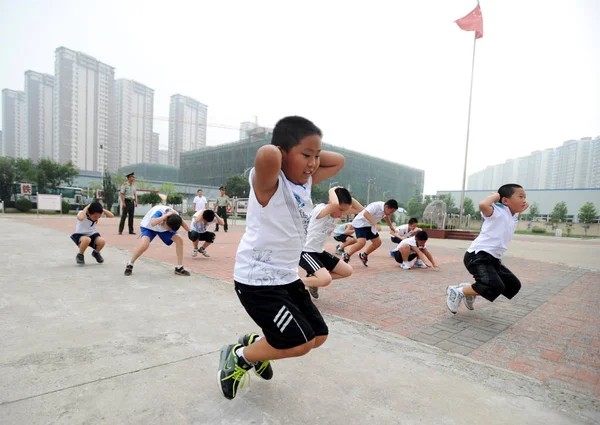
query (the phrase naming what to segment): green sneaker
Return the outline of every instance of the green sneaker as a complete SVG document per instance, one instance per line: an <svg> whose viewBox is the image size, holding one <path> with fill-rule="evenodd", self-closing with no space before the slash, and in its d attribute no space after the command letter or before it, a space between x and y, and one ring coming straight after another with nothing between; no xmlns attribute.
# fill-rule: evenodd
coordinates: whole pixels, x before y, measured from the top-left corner
<svg viewBox="0 0 600 425"><path fill-rule="evenodd" d="M273 370L269 360L257 362L254 366L256 375L266 380L272 379L273 375ZM246 347L254 343L259 335L254 333L249 333L239 337L238 343Z"/></svg>
<svg viewBox="0 0 600 425"><path fill-rule="evenodd" d="M240 344L231 344L233 345L224 346L221 351L219 368L217 376L219 386L224 396L228 399L233 399L237 394L238 387L242 389L248 379L247 371L253 367L235 354L235 351L243 346Z"/></svg>

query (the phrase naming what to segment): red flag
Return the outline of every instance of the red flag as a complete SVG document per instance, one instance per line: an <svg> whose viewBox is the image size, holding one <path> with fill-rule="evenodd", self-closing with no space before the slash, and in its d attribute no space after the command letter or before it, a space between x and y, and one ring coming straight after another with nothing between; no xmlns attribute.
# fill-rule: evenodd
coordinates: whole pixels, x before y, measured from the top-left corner
<svg viewBox="0 0 600 425"><path fill-rule="evenodd" d="M468 31L476 31L476 38L478 39L483 37L483 20L481 10L479 4L470 13L463 17L455 21L458 26L463 30Z"/></svg>

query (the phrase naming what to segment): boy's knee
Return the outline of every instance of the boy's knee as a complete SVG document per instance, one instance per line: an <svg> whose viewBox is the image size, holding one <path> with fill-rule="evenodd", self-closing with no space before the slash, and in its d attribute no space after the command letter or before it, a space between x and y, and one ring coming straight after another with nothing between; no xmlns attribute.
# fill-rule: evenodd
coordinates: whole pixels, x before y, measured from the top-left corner
<svg viewBox="0 0 600 425"><path fill-rule="evenodd" d="M321 285L322 286L324 287L329 285L332 282L332 278L330 274L326 274L326 275L321 277L320 279Z"/></svg>
<svg viewBox="0 0 600 425"><path fill-rule="evenodd" d="M379 247L382 243L380 238L374 238L376 239L372 239L371 241L373 245L378 247L378 245Z"/></svg>
<svg viewBox="0 0 600 425"><path fill-rule="evenodd" d="M314 345L313 349L317 348L324 344L326 341L328 337L328 335L319 335L321 336L316 336L314 340Z"/></svg>
<svg viewBox="0 0 600 425"><path fill-rule="evenodd" d="M305 355L312 350L315 346L315 339L313 339L301 345L289 349L292 357L297 357Z"/></svg>

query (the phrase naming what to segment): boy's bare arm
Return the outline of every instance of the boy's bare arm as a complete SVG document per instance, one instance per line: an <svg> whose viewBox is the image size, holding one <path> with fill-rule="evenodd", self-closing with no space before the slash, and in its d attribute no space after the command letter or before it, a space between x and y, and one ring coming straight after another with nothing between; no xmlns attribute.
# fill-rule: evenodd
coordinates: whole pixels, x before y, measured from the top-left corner
<svg viewBox="0 0 600 425"><path fill-rule="evenodd" d="M268 204L271 198L277 189L278 183L278 178L282 164L282 155L279 149L273 145L265 145L260 148L256 154L254 171L252 185L258 201L264 207Z"/></svg>
<svg viewBox="0 0 600 425"><path fill-rule="evenodd" d="M326 151L321 151L319 155L320 157L320 163L319 167L315 172L312 177L312 184L315 185L334 176L336 174L344 167L345 159L343 155L334 152Z"/></svg>
<svg viewBox="0 0 600 425"><path fill-rule="evenodd" d="M371 223L371 225L376 227L377 225L377 224L374 220L372 216L368 210L365 210L364 213L364 218Z"/></svg>
<svg viewBox="0 0 600 425"><path fill-rule="evenodd" d="M438 266L435 261L432 255L428 250L429 249L424 249L423 251L424 255L428 258L434 268L438 268Z"/></svg>
<svg viewBox="0 0 600 425"><path fill-rule="evenodd" d="M79 211L79 212L77 215L77 220L82 221L83 221L87 214L90 204L89 204L85 206L83 210Z"/></svg>
<svg viewBox="0 0 600 425"><path fill-rule="evenodd" d="M479 203L479 207L480 211L485 215L483 216L490 217L493 213L493 204L499 202L500 198L500 194L498 193L493 193L484 199Z"/></svg>
<svg viewBox="0 0 600 425"><path fill-rule="evenodd" d="M331 187L328 192L329 202L329 204L336 205L334 206L339 206L339 200L335 191L338 188L336 187Z"/></svg>
<svg viewBox="0 0 600 425"><path fill-rule="evenodd" d="M392 222L391 221L390 217L386 215L385 217L384 215L384 219L388 225L391 231L395 233L396 231L396 229L394 227Z"/></svg>
<svg viewBox="0 0 600 425"><path fill-rule="evenodd" d="M353 197L352 202L350 209L347 211L346 215L350 215L357 214L363 211L364 210L364 206L359 202L355 199Z"/></svg>
<svg viewBox="0 0 600 425"><path fill-rule="evenodd" d="M106 217L110 218L114 218L114 214L110 211L105 209L103 209L103 213L104 213Z"/></svg>
<svg viewBox="0 0 600 425"><path fill-rule="evenodd" d="M190 232L191 229L190 228L188 224L186 223L188 222L182 221L182 223L181 227L183 227L186 232Z"/></svg>
<svg viewBox="0 0 600 425"><path fill-rule="evenodd" d="M224 226L224 222L222 218L220 216L216 215L215 214L217 221L217 223L222 226Z"/></svg>
<svg viewBox="0 0 600 425"><path fill-rule="evenodd" d="M151 226L155 226L167 220L168 216L169 216L175 213L175 211L173 210L171 210L169 211L161 216L161 217L151 219Z"/></svg>

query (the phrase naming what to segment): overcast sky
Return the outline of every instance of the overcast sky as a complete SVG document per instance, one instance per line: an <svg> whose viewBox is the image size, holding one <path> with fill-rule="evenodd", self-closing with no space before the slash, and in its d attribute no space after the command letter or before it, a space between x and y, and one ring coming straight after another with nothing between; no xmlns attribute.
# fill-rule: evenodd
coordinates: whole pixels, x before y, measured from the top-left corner
<svg viewBox="0 0 600 425"><path fill-rule="evenodd" d="M151 2L147 1L0 0L0 88L23 89L23 72L28 69L52 74L54 70L54 50L60 45L89 54L116 68L116 78L134 79L155 89L155 116L168 117L170 95L181 92L208 105L208 123L234 126L258 116L258 124L271 127L281 117L295 113L309 118L324 130L324 141L426 170L425 193L461 187L473 34L461 31L453 22L474 8L476 0L382 1L198 1ZM598 0L481 0L485 35L477 44L468 173L579 137L600 135L600 4ZM213 128L208 130L208 145L237 140L238 131ZM168 123L157 119L154 125L163 147L168 145Z"/></svg>

